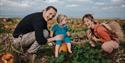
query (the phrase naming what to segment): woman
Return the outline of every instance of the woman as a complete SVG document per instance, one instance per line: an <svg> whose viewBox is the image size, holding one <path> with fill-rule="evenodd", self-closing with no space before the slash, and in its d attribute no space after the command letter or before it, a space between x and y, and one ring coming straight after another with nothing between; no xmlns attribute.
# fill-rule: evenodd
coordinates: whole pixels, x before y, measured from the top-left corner
<svg viewBox="0 0 125 63"><path fill-rule="evenodd" d="M94 46L94 43L93 42L101 43L101 46L104 51L108 53L110 53L114 50L112 49L117 49L119 46L118 42L114 39L110 33L104 26L97 22L96 23L92 15L91 14L87 14L83 16L82 20L84 23L88 28L89 29L90 29L87 33L88 40L89 39L92 41L90 42L91 46Z"/></svg>

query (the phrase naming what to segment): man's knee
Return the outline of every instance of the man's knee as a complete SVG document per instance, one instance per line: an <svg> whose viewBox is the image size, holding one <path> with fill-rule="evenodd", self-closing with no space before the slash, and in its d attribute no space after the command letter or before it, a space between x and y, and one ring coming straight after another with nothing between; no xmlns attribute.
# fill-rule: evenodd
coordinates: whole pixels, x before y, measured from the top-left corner
<svg viewBox="0 0 125 63"><path fill-rule="evenodd" d="M32 45L36 40L35 39L35 32L29 32L31 33L24 34L22 37L22 45L25 47Z"/></svg>
<svg viewBox="0 0 125 63"><path fill-rule="evenodd" d="M43 32L44 37L47 38L49 37L49 33L48 30L44 29Z"/></svg>
<svg viewBox="0 0 125 63"><path fill-rule="evenodd" d="M20 47L21 43L21 38L20 37L18 38L13 38L13 42L12 43L16 48Z"/></svg>

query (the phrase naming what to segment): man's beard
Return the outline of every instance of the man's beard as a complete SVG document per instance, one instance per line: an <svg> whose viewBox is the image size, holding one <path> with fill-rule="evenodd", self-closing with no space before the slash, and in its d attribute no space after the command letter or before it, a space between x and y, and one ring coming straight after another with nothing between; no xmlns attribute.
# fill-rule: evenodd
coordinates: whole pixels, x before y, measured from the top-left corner
<svg viewBox="0 0 125 63"><path fill-rule="evenodd" d="M52 20L52 18L50 18L46 21L48 21Z"/></svg>

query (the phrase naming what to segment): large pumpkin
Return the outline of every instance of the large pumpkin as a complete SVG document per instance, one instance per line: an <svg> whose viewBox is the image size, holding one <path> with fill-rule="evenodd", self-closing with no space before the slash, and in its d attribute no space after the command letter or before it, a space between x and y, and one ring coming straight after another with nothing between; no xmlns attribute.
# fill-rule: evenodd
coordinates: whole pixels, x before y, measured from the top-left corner
<svg viewBox="0 0 125 63"><path fill-rule="evenodd" d="M67 52L68 51L67 44L63 42L59 49L59 53L62 52Z"/></svg>

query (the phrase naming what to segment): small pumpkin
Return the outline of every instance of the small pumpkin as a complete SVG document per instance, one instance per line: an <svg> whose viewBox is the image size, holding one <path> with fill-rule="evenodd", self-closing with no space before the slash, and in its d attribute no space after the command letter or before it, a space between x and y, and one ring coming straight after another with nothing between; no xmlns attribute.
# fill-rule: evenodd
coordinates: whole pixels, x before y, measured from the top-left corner
<svg viewBox="0 0 125 63"><path fill-rule="evenodd" d="M60 47L59 49L59 53L62 52L68 52L67 44L63 42Z"/></svg>
<svg viewBox="0 0 125 63"><path fill-rule="evenodd" d="M13 62L13 58L14 56L12 54L8 53L4 53L2 57L3 62L6 63L15 63Z"/></svg>

